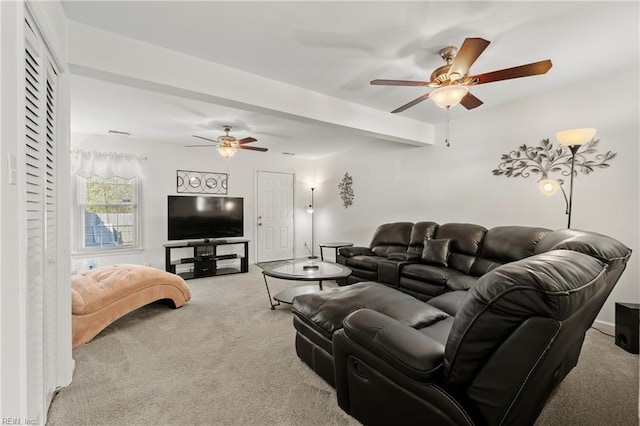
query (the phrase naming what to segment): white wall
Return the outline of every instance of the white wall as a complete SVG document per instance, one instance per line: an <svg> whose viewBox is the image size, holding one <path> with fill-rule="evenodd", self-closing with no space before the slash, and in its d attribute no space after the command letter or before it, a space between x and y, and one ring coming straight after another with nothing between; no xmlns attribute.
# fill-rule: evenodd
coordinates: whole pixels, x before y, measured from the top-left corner
<svg viewBox="0 0 640 426"><path fill-rule="evenodd" d="M368 245L375 227L383 222L432 220L439 223L454 222L478 223L488 228L503 225L539 226L554 229L566 227L565 205L561 193L549 198L538 191L536 178L508 178L490 173L499 165L501 155L517 148L520 144L537 145L542 138L549 138L555 143L556 131L579 127L595 127L600 141L599 152L613 151L618 153L608 169L599 169L589 175L580 174L575 180L572 228L596 231L617 238L635 251L626 271L600 314L599 320L614 323L614 301L639 301L639 174L638 170L639 148L638 68L619 71L614 79L604 77L577 84L496 108L486 105L467 113L464 118L451 122L451 148L445 147L443 125L436 132L439 144L433 147L415 148L379 143L377 147L323 160L316 167L317 178L323 183L317 191L317 241L348 240L360 245ZM352 175L355 194L354 205L346 209L342 206L337 185L346 171ZM508 81L493 85L494 90L508 90Z"/></svg>
<svg viewBox="0 0 640 426"><path fill-rule="evenodd" d="M72 134L72 148L139 154L143 155L148 159L144 162L147 174L142 184L141 214L143 251L136 253L129 253L117 255L72 255L72 269L85 270L87 258L95 259L98 266L120 263L132 263L150 265L161 269L165 269L164 250L162 245L167 243L167 195L176 195L176 170L187 170L229 173L228 196L244 197L244 215L245 237L251 240L249 246L251 264L256 262L255 192L256 170L288 172L294 172L296 177L294 198L296 222L296 256L304 256L304 241L310 241L310 228L309 217L304 208L309 202L308 184L312 167L312 162L269 152L265 153L241 151L229 159L222 158L214 148L186 148L181 145L141 140L130 137L78 134Z"/></svg>

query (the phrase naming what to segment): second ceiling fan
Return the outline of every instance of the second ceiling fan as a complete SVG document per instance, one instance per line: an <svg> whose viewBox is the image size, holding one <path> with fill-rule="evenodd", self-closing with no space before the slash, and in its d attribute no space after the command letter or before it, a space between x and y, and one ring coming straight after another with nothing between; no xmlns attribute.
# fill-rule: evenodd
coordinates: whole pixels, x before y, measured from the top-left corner
<svg viewBox="0 0 640 426"><path fill-rule="evenodd" d="M446 64L433 71L429 81L388 80L376 79L371 81L370 85L407 86L426 86L437 88L392 111L394 113L401 112L427 99L431 98L439 107L448 108L459 103L467 109L472 109L482 105L482 101L470 93L468 86L472 86L482 84L504 80L544 74L552 67L551 60L546 60L491 72L468 76L469 69L490 43L490 42L481 38L466 38L460 49L450 46L440 50L440 54Z"/></svg>
<svg viewBox="0 0 640 426"><path fill-rule="evenodd" d="M193 137L205 140L214 143L215 145L210 144L202 145L188 145L185 147L216 147L219 153L226 158L232 157L238 149L249 150L264 152L269 150L266 148L251 146L247 146L248 143L256 142L257 138L249 137L238 139L228 134L230 133L232 126L226 125L222 127L226 134L218 137L216 140L196 135L192 135Z"/></svg>

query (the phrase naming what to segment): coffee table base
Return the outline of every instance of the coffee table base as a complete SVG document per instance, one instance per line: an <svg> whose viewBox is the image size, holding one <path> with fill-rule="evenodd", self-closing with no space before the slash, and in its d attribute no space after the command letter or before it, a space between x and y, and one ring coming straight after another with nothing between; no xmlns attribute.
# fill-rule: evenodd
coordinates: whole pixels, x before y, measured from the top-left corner
<svg viewBox="0 0 640 426"><path fill-rule="evenodd" d="M345 278L351 274L351 270L345 266L333 263L309 261L293 261L271 267L267 267L263 268L263 277L265 284L271 309L275 311L275 306L279 306L281 303L292 304L295 297L299 295L315 293L323 290L323 281ZM267 276L273 277L278 279L294 281L318 282L318 285L307 285L294 287L281 291L272 298L268 284Z"/></svg>
<svg viewBox="0 0 640 426"><path fill-rule="evenodd" d="M299 295L315 293L316 292L323 290L322 281L318 281L318 285L308 285L295 287L284 290L276 294L273 298L277 303L273 304L271 296L266 277L264 274L263 277L271 306L271 310L275 310L275 307L280 305L282 303L288 304L292 304L295 297Z"/></svg>

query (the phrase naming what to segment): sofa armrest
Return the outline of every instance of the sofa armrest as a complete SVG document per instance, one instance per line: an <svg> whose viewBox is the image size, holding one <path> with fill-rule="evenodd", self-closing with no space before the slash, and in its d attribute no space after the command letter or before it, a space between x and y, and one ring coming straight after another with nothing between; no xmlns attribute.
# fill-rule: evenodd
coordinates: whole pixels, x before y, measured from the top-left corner
<svg viewBox="0 0 640 426"><path fill-rule="evenodd" d="M387 259L383 259L378 264L378 281L389 286L396 288L398 287L400 273L402 266L412 262L406 262Z"/></svg>
<svg viewBox="0 0 640 426"><path fill-rule="evenodd" d="M344 256L342 257L349 258L358 255L375 255L372 250L367 247L343 247L339 249L339 255Z"/></svg>
<svg viewBox="0 0 640 426"><path fill-rule="evenodd" d="M354 342L376 355L382 360L408 378L423 383L432 383L441 375L445 349L444 345L413 328L405 325L390 317L369 309L361 309L346 317L343 324L344 334Z"/></svg>

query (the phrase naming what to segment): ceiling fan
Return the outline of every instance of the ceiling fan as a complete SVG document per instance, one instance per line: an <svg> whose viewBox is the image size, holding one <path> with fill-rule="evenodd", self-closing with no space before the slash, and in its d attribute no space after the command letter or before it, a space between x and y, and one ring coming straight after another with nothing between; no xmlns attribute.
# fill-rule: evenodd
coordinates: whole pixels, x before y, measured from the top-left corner
<svg viewBox="0 0 640 426"><path fill-rule="evenodd" d="M238 149L249 150L264 152L269 150L266 148L251 146L245 146L249 143L255 142L258 140L252 137L247 137L239 140L234 137L229 135L232 127L228 125L222 127L226 134L218 137L217 140L210 139L202 136L192 135L193 137L212 142L216 145L209 144L203 145L188 145L185 147L210 147L215 146L221 155L227 158L232 157Z"/></svg>
<svg viewBox="0 0 640 426"><path fill-rule="evenodd" d="M482 84L504 80L544 74L553 66L550 60L546 60L491 72L468 76L469 69L490 43L490 42L481 38L466 38L460 49L450 46L440 50L440 54L446 64L434 70L429 81L390 80L376 79L371 81L370 85L409 86L426 86L437 88L392 111L392 113L401 112L429 98L433 100L439 107L448 108L459 103L469 110L482 105L482 101L469 92L468 86L472 86Z"/></svg>

